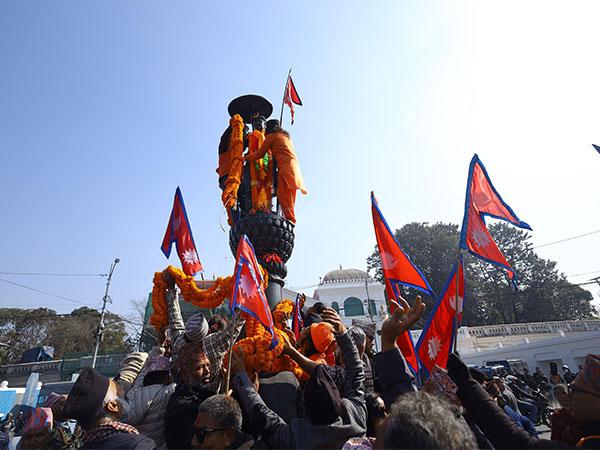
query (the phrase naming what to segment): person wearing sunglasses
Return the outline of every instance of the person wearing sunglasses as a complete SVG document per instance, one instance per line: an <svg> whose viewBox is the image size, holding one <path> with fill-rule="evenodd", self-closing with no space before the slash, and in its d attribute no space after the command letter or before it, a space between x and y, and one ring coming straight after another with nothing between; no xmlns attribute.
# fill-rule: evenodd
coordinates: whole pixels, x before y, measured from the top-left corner
<svg viewBox="0 0 600 450"><path fill-rule="evenodd" d="M191 430L191 443L193 449L242 449L265 448L260 441L256 441L249 435L242 433L242 413L240 407L235 399L229 396L221 394L210 397L200 404L196 418Z"/></svg>

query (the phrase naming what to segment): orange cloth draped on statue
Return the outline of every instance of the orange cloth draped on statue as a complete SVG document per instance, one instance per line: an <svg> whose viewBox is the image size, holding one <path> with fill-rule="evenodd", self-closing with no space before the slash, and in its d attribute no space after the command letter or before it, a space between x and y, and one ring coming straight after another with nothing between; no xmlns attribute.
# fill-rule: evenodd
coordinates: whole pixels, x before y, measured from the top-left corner
<svg viewBox="0 0 600 450"><path fill-rule="evenodd" d="M246 157L247 160L253 161L263 157L266 152L270 151L277 165L278 171L277 195L285 218L294 223L296 222L294 211L296 192L298 188L303 194L307 194L307 191L293 145L291 139L284 133L277 132L267 135L262 145L258 151L249 153Z"/></svg>
<svg viewBox="0 0 600 450"><path fill-rule="evenodd" d="M250 167L251 185L251 195L253 212L262 211L269 211L271 208L272 186L272 156L266 151L266 156L255 161L249 163ZM248 137L248 149L250 154L258 152L265 139L264 134L258 130L254 130ZM263 161L266 157L268 162Z"/></svg>

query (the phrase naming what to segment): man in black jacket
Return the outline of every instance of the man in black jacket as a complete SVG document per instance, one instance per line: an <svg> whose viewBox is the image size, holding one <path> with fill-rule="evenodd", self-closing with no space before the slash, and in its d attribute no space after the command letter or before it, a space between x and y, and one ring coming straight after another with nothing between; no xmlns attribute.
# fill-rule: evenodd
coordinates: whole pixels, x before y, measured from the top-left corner
<svg viewBox="0 0 600 450"><path fill-rule="evenodd" d="M83 369L69 394L64 407L64 415L69 418L76 419L85 432L85 436L83 449L134 449L138 450L155 449L156 445L153 440L140 434L137 429L118 420L126 415L128 406L123 399L123 390L116 382L101 375L92 368Z"/></svg>

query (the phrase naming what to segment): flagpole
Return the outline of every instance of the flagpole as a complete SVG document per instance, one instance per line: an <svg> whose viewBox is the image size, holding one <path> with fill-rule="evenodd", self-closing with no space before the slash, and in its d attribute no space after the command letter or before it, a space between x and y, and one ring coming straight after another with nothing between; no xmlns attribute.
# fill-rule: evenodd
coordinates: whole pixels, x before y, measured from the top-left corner
<svg viewBox="0 0 600 450"><path fill-rule="evenodd" d="M458 330L459 300L459 274L462 254L462 250L459 245L458 252L458 256L455 275L455 303L454 326L455 331L454 336L453 349L454 353L458 354L457 346L458 340ZM463 271L463 277L464 275L464 269Z"/></svg>
<svg viewBox="0 0 600 450"><path fill-rule="evenodd" d="M290 68L286 81L284 91L281 108L280 117L280 125L282 125L283 111L284 111L285 99L288 85L291 74L292 68Z"/></svg>
<svg viewBox="0 0 600 450"><path fill-rule="evenodd" d="M227 368L226 385L225 393L226 395L229 391L231 371L231 367L233 354L233 348L235 341L235 334L236 333L232 334L231 339L229 350L228 369ZM233 330L237 329L236 328L237 322L237 315L235 309L233 319L234 322L233 326Z"/></svg>

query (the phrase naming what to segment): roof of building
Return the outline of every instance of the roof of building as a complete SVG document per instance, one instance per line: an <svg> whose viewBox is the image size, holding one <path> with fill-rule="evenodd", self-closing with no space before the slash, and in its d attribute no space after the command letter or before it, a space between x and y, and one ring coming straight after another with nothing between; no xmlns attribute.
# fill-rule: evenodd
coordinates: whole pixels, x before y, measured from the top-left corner
<svg viewBox="0 0 600 450"><path fill-rule="evenodd" d="M361 270L355 269L336 269L338 270L333 270L327 273L322 280L322 284L348 283L359 282L364 282L366 278L370 282L375 280L366 272Z"/></svg>

